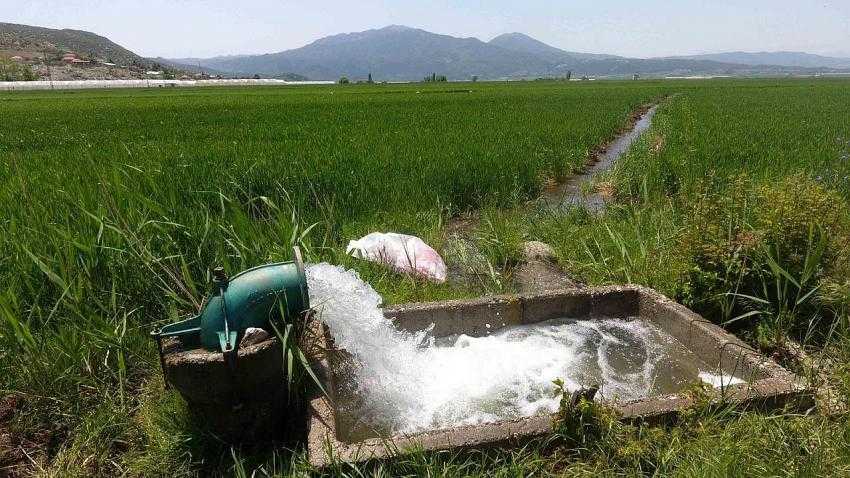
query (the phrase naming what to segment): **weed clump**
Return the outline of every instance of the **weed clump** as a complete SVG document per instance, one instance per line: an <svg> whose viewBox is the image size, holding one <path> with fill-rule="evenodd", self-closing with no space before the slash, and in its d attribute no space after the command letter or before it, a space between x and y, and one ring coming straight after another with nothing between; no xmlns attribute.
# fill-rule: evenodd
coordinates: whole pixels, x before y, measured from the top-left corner
<svg viewBox="0 0 850 478"><path fill-rule="evenodd" d="M701 382L695 383L684 393L694 401L692 405L681 412L671 424L654 425L641 421L623 421L617 411L609 405L593 401L587 397L584 390L572 393L564 389L562 380L555 380L556 394L561 397L560 407L553 422L554 431L553 438L557 444L569 449L569 460L581 461L600 469L611 469L636 471L646 476L676 469L681 446L704 434L713 434L721 430L726 419L734 417L722 401L714 401L715 395L709 386Z"/></svg>
<svg viewBox="0 0 850 478"><path fill-rule="evenodd" d="M840 286L847 261L847 243L850 236L847 206L837 195L802 173L767 184L757 184L745 175L739 175L724 183L714 178L699 190L692 201L692 213L679 240L680 250L690 265L678 291L680 300L718 322L728 325L738 322L755 326L758 340L766 345L805 328L814 316L822 315L825 304L834 310L844 294ZM822 288L832 294L819 293Z"/></svg>
<svg viewBox="0 0 850 478"><path fill-rule="evenodd" d="M565 389L563 380L558 379L553 382L555 386L555 396L560 398L559 410L554 419L554 425L555 435L569 447L579 447L586 448L599 441L611 431L618 422L618 417L613 410L592 400L597 390L593 389L571 392Z"/></svg>

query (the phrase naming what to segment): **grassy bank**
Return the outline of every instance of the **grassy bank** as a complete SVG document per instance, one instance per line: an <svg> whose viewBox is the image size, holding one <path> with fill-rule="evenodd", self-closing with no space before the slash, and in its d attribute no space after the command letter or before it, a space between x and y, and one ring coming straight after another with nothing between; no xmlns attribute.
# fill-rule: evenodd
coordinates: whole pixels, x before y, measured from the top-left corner
<svg viewBox="0 0 850 478"><path fill-rule="evenodd" d="M590 284L631 282L649 285L675 297L767 349L788 338L810 345L816 355L846 365L850 354L846 331L850 117L849 84L836 80L725 80L693 82L629 82L371 86L6 94L0 97L4 120L0 127L0 291L0 387L18 411L4 424L17 438L1 458L24 472L60 476L112 475L295 474L309 472L301 452L267 448L233 450L194 428L179 397L163 388L148 330L197 308L208 287L211 266L222 264L232 271L287 257L292 243L304 245L311 260L330 260L354 266L391 302L477 295L481 288L424 285L342 257L345 241L377 229L419 234L455 261L446 244L445 221L462 212L481 210L483 218L475 234L490 262L509 271L520 240L534 239L552 243L563 266ZM585 451L535 445L519 453L417 455L389 467L339 468L333 472L421 475L614 474L712 475L844 474L850 466L846 420L712 410L679 427L618 430ZM599 218L577 211L560 217L522 204L538 195L545 178L563 176L583 163L592 149L611 138L637 106L667 95L652 129L605 181L618 202ZM850 373L835 367L830 372L846 391Z"/></svg>

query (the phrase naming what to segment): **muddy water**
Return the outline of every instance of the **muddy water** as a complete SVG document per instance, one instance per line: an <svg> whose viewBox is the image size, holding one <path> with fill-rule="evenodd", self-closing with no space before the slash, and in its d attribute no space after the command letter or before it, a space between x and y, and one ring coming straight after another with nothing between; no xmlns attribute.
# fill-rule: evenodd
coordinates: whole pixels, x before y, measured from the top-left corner
<svg viewBox="0 0 850 478"><path fill-rule="evenodd" d="M563 209L573 207L583 207L592 212L604 210L606 198L596 191L584 192L591 184L595 176L602 172L610 170L619 159L628 151L631 146L650 126L658 107L656 104L640 117L631 130L622 134L609 144L605 152L600 154L597 162L590 166L582 173L572 176L568 180L545 192L542 199L546 204L555 209Z"/></svg>

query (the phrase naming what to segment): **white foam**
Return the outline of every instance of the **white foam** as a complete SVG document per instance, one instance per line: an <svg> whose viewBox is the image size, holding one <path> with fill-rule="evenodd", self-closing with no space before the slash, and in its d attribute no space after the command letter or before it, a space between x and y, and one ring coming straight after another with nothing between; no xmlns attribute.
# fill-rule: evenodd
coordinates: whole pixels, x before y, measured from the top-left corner
<svg viewBox="0 0 850 478"><path fill-rule="evenodd" d="M559 401L553 394L553 379L563 379L567 389L574 390L583 385L598 385L605 398L626 400L646 397L654 387L659 363L666 367L665 338L645 321L615 319L587 321L561 319L531 326L499 328L485 338L462 335L435 340L425 331L413 334L398 330L382 315L380 296L354 272L327 263L307 267L308 284L312 304L329 328L337 346L353 354L356 363L349 369L351 393L337 405L371 427L399 433L485 422L557 411Z"/></svg>
<svg viewBox="0 0 850 478"><path fill-rule="evenodd" d="M707 372L700 372L698 376L705 383L715 388L721 388L744 383L744 380L733 376L721 373L722 374L718 374Z"/></svg>

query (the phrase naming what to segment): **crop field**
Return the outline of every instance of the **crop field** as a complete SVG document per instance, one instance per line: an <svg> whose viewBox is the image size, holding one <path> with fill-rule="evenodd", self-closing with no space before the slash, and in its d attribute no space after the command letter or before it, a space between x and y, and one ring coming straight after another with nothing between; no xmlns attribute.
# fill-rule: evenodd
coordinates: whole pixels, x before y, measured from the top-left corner
<svg viewBox="0 0 850 478"><path fill-rule="evenodd" d="M302 245L310 261L328 260L354 268L392 303L472 296L511 290L510 279L523 240L540 240L553 245L561 267L587 284L636 283L651 286L680 301L811 379L827 376L840 402L850 398L850 323L850 82L838 78L682 81L472 83L436 85L374 85L75 92L19 92L0 95L0 474L52 476L281 476L313 474L297 441L232 448L196 427L178 393L165 389L150 329L196 311L209 288L212 267L223 264L230 272L289 257L292 244ZM535 443L519 451L418 454L391 463L332 467L327 474L355 476L484 475L843 476L850 474L850 426L845 415L733 411L706 406L674 426L612 426L597 440L577 448ZM466 260L452 253L450 229L457 218L470 219L470 234L488 262L489 278L481 283L434 285L346 258L346 242L376 230L416 234L437 248L450 266ZM557 215L535 201L546 184L580 170L593 152L623 129L636 108L655 103L661 104L652 126L615 168L597 181L614 202L598 217L579 210ZM823 370L818 376L786 358L787 344L800 344Z"/></svg>

